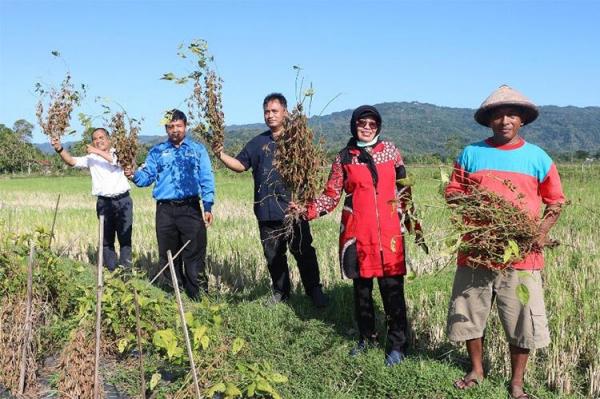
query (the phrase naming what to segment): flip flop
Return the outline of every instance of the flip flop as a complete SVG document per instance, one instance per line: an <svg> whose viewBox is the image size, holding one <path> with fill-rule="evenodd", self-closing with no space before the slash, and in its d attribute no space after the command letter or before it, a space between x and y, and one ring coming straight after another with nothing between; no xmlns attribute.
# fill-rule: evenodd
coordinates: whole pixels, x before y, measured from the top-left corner
<svg viewBox="0 0 600 399"><path fill-rule="evenodd" d="M512 399L530 399L530 396L525 392L524 392L518 396L514 396L511 394L509 394L509 398Z"/></svg>
<svg viewBox="0 0 600 399"><path fill-rule="evenodd" d="M478 378L468 378L462 377L454 382L454 386L456 389L463 390L469 389L479 385L480 381ZM517 398L520 399L527 399L525 398Z"/></svg>

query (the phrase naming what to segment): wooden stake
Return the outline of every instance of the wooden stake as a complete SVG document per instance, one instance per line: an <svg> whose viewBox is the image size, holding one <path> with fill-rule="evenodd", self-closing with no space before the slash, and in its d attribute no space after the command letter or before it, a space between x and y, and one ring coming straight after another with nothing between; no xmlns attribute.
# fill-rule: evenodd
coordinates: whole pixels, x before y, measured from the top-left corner
<svg viewBox="0 0 600 399"><path fill-rule="evenodd" d="M98 252L97 273L96 302L96 327L95 350L94 390L94 398L98 399L100 394L99 377L100 353L101 327L101 306L103 287L103 250L104 228L104 215L99 215Z"/></svg>
<svg viewBox="0 0 600 399"><path fill-rule="evenodd" d="M31 336L32 324L32 291L33 271L33 267L35 252L35 245L32 239L30 242L30 252L28 264L27 295L26 315L25 320L24 336L22 344L20 367L19 384L18 391L21 395L24 394L25 387L27 355Z"/></svg>
<svg viewBox="0 0 600 399"><path fill-rule="evenodd" d="M183 330L189 359L193 378L198 399L202 398L197 377L194 359L193 360L193 355L192 348L188 333L183 305L179 291L179 287L175 271L172 255L170 250L167 251L168 263L169 267L176 298L178 306L181 323Z"/></svg>
<svg viewBox="0 0 600 399"><path fill-rule="evenodd" d="M57 198L57 199L54 212L53 219L49 241L48 249L51 249L51 246L54 235L55 225L57 214L60 198L61 195L59 194Z"/></svg>
<svg viewBox="0 0 600 399"><path fill-rule="evenodd" d="M143 354L141 336L140 309L137 291L134 286L133 290L134 294L134 300L136 316L136 326L137 340L139 356L139 363L141 382L141 398L144 399L146 398L146 390L145 375L143 359Z"/></svg>
<svg viewBox="0 0 600 399"><path fill-rule="evenodd" d="M156 275L150 282L150 284L153 284L160 275L169 267L169 263L167 262L164 266ZM188 240L177 252L173 257L173 260L177 258L180 254L191 241L192 240Z"/></svg>

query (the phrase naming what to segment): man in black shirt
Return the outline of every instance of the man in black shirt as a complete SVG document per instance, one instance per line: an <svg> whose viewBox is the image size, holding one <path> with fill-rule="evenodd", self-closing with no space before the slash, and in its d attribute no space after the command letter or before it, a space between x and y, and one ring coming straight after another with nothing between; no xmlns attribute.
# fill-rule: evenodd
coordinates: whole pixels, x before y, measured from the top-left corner
<svg viewBox="0 0 600 399"><path fill-rule="evenodd" d="M298 265L302 282L306 293L317 307L326 307L328 300L321 288L317 259L308 222L302 221L295 225L292 237L288 237L282 234L284 217L290 198L290 194L279 173L273 166L276 144L275 140L283 133L283 126L287 113L287 101L281 93L271 93L263 101L264 119L269 129L250 140L235 158L223 152L222 146L213 148L216 157L222 161L225 166L239 174L251 168L254 182L254 212L258 221L261 241L273 285L272 303L284 301L290 296L290 279L286 253L288 246Z"/></svg>

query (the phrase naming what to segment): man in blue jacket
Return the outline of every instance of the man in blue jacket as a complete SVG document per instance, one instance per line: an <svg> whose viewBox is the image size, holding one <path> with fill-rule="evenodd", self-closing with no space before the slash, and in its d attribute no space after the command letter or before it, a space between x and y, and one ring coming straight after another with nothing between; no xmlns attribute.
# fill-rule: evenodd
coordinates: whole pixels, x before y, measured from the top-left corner
<svg viewBox="0 0 600 399"><path fill-rule="evenodd" d="M126 174L138 187L145 187L154 183L153 196L157 203L156 212L156 232L158 241L160 265L167 264L167 250L176 253L186 241L191 240L180 256L175 261L175 268L178 281L190 298L199 299L201 289L205 294L208 290L208 281L205 269L205 263L207 239L206 229L213 221L211 210L214 200L214 178L209 157L204 146L186 137L187 119L183 112L175 109L167 113L169 121L166 125L168 140L151 147L143 167L136 171L126 170ZM202 201L204 213L203 214L199 202Z"/></svg>

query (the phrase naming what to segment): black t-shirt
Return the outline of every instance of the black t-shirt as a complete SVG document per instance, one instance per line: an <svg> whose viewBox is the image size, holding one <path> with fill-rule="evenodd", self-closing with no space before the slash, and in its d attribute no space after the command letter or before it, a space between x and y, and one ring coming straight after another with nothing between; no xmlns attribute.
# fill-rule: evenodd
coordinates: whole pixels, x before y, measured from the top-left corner
<svg viewBox="0 0 600 399"><path fill-rule="evenodd" d="M242 163L246 169L252 169L252 173L254 181L254 213L259 221L281 221L284 219L285 211L288 205L290 194L284 183L280 174L273 166L276 145L270 131L266 131L250 140L235 158Z"/></svg>

